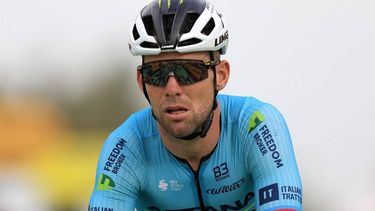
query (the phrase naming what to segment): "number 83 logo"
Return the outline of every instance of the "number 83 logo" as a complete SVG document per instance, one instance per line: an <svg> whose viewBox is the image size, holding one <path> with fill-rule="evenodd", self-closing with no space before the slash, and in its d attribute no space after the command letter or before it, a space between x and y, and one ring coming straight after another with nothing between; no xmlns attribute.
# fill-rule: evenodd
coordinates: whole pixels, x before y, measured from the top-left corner
<svg viewBox="0 0 375 211"><path fill-rule="evenodd" d="M227 167L227 163L225 162L213 168L214 173L215 177L216 181L217 180L228 175L229 171Z"/></svg>

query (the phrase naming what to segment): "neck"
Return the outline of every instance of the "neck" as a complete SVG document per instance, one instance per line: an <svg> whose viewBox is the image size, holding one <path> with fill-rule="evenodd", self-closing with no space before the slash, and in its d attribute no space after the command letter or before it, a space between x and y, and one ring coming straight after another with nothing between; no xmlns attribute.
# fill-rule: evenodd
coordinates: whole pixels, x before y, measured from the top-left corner
<svg viewBox="0 0 375 211"><path fill-rule="evenodd" d="M205 137L203 138L199 137L199 136L192 140L187 140L179 139L169 135L163 128L159 126L160 133L163 143L168 150L173 154L178 157L187 161L194 170L198 169L201 159L211 153L217 144L219 139L220 131L220 105L213 111L214 113L213 117L212 124Z"/></svg>

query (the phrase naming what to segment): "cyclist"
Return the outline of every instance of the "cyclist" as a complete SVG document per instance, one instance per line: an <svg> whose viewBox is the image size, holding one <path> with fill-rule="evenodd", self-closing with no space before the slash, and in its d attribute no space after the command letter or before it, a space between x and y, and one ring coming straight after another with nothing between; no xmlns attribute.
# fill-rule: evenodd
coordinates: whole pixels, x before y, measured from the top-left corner
<svg viewBox="0 0 375 211"><path fill-rule="evenodd" d="M212 5L204 0L154 0L141 11L130 31L129 49L133 54L142 56L142 62L137 71L137 82L151 106L133 114L109 136L102 150L98 163L96 181L89 205L89 211L150 210L243 210L294 211L301 210L302 202L302 187L287 126L281 114L271 105L260 101L252 97L217 95L227 84L230 72L230 66L228 61L220 59L220 55L225 54L228 46L228 31L226 23Z"/></svg>

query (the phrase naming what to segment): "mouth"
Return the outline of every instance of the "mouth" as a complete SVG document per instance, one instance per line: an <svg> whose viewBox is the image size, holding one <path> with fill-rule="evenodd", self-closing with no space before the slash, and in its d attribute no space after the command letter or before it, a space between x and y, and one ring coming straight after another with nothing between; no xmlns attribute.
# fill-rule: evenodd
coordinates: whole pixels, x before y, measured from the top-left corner
<svg viewBox="0 0 375 211"><path fill-rule="evenodd" d="M180 114L184 113L188 111L186 108L177 106L178 107L169 107L166 109L166 113L171 114Z"/></svg>
<svg viewBox="0 0 375 211"><path fill-rule="evenodd" d="M186 118L186 116L189 110L185 107L181 106L167 106L165 110L166 115L170 120L175 121L181 121Z"/></svg>

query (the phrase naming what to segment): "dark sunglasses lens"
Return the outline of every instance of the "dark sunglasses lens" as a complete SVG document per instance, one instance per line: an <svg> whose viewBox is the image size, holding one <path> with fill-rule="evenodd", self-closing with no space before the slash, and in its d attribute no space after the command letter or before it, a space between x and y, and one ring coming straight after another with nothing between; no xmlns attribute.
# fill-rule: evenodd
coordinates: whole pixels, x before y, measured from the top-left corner
<svg viewBox="0 0 375 211"><path fill-rule="evenodd" d="M160 75L160 71L155 71L152 67L151 65L147 64L143 65L142 65L141 69L143 78L143 81L148 84L153 85L160 86L161 82L160 79L161 79Z"/></svg>
<svg viewBox="0 0 375 211"><path fill-rule="evenodd" d="M172 75L174 76L180 85L190 85L202 80L206 79L208 76L208 71L203 62L191 61L174 61L172 62L163 62L144 64L142 67L142 72L143 78L145 83L157 86L165 86L166 83L169 76Z"/></svg>

